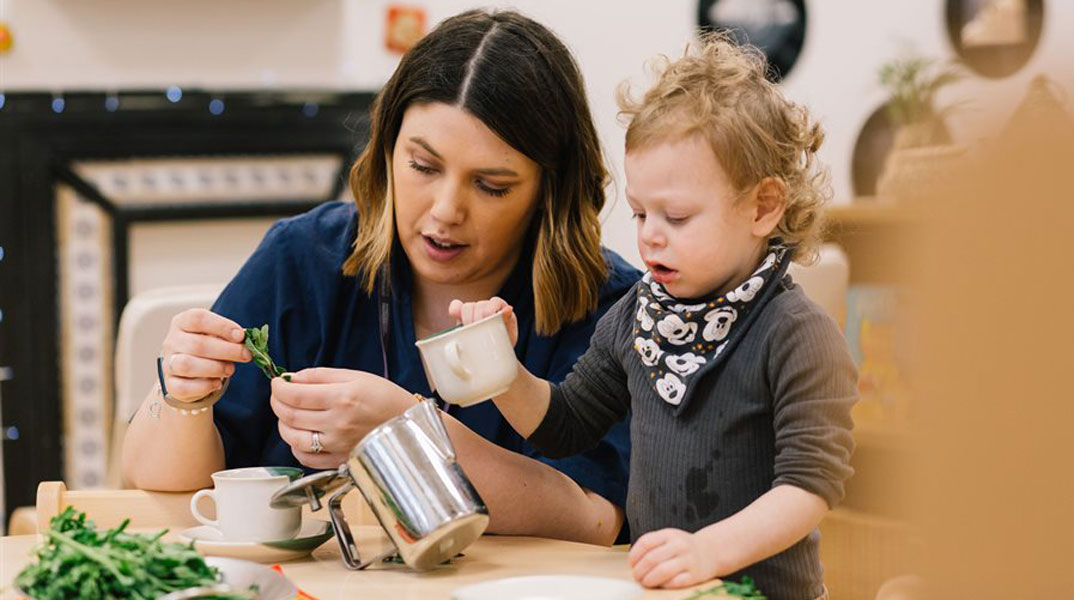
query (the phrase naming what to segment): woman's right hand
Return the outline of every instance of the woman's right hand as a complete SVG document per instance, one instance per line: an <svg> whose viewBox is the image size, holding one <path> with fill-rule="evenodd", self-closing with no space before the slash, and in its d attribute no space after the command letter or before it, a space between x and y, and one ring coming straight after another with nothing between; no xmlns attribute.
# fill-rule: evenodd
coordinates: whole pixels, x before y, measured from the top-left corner
<svg viewBox="0 0 1074 600"><path fill-rule="evenodd" d="M229 319L205 309L187 309L173 318L161 348L162 365L168 394L179 401L194 401L204 397L222 387L222 378L231 376L235 369L234 362L248 362L253 358L243 343L245 333L243 328Z"/></svg>
<svg viewBox="0 0 1074 600"><path fill-rule="evenodd" d="M518 326L517 317L513 311L513 307L499 297L492 297L492 299L475 302L464 302L455 298L449 305L449 315L458 320L461 325L466 325L485 318L498 312L502 312L512 346L516 345L518 334Z"/></svg>

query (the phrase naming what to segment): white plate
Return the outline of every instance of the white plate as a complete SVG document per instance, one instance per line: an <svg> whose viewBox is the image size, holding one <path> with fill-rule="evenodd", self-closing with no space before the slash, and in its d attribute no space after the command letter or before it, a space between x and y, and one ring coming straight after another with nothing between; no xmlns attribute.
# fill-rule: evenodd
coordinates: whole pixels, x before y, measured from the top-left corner
<svg viewBox="0 0 1074 600"><path fill-rule="evenodd" d="M296 559L308 555L333 535L330 523L307 517L303 522L299 534L293 539L269 542L240 542L223 540L220 531L208 526L200 526L187 529L178 533L179 538L185 542L194 542L195 549L202 555L227 557L266 563L273 563Z"/></svg>
<svg viewBox="0 0 1074 600"><path fill-rule="evenodd" d="M515 577L489 581L458 588L452 592L452 600L630 600L640 597L643 591L639 585L632 581L599 577L564 575Z"/></svg>
<svg viewBox="0 0 1074 600"><path fill-rule="evenodd" d="M273 569L246 561L219 557L206 558L206 563L220 570L224 583L230 585L233 589L246 590L252 585L257 586L259 600L292 600L298 593L298 588L284 576Z"/></svg>

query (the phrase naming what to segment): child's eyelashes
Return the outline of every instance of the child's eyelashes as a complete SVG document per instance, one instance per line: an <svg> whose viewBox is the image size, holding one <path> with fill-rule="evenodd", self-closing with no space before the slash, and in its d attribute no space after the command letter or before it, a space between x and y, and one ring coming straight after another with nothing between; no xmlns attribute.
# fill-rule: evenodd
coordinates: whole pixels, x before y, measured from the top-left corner
<svg viewBox="0 0 1074 600"><path fill-rule="evenodd" d="M671 225L681 225L685 223L689 220L690 216L675 217L669 216L665 216L664 221ZM631 218L637 221L646 221L646 214L641 212L633 212Z"/></svg>

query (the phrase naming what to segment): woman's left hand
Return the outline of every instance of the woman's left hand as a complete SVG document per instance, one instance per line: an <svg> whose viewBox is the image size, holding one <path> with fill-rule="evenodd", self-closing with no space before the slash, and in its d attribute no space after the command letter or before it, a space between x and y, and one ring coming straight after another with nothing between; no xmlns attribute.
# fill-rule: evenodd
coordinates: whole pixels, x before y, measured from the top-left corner
<svg viewBox="0 0 1074 600"><path fill-rule="evenodd" d="M371 430L382 423L402 413L415 403L413 396L401 387L382 377L363 371L329 368L311 368L294 373L289 382L278 376L272 380L271 408L278 418L278 429L283 440L291 446L292 452L301 464L315 469L333 469L345 462L351 449ZM312 452L315 432L323 449L318 453Z"/></svg>

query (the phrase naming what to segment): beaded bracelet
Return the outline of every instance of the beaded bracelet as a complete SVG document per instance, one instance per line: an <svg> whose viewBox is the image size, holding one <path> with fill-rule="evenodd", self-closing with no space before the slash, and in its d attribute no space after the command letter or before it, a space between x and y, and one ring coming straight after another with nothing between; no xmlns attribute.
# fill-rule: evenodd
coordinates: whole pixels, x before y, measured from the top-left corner
<svg viewBox="0 0 1074 600"><path fill-rule="evenodd" d="M221 388L201 399L191 402L186 402L176 399L168 394L167 388L164 380L162 356L157 356L158 385L156 390L157 396L149 408L149 413L152 418L158 419L161 408L161 399L173 410L184 416L193 416L209 410L225 393L230 383L230 378L223 378Z"/></svg>

